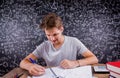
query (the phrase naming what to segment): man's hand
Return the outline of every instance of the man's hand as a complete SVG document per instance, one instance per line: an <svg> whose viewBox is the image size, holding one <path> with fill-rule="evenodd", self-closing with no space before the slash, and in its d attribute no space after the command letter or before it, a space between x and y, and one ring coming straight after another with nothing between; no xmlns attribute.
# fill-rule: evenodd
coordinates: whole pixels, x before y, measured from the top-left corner
<svg viewBox="0 0 120 78"><path fill-rule="evenodd" d="M30 74L35 76L39 75L43 75L45 72L45 68L39 65L35 64L34 64L30 66L29 70L28 70Z"/></svg>
<svg viewBox="0 0 120 78"><path fill-rule="evenodd" d="M68 60L66 59L62 61L61 60L60 66L66 69L78 67L76 66L79 66L79 64L76 60L74 61Z"/></svg>

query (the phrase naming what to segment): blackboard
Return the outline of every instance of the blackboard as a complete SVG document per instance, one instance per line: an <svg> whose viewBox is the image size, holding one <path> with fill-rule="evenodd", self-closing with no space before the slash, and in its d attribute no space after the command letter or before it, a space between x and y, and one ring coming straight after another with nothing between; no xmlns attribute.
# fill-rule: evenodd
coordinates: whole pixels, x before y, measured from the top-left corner
<svg viewBox="0 0 120 78"><path fill-rule="evenodd" d="M1 76L13 69L14 67L18 67L21 60L30 53L42 42L46 40L46 38L43 31L38 27L44 15L45 15L50 12L52 12L56 13L61 16L64 26L65 30L64 33L65 35L77 37L79 39L98 57L100 63L105 63L109 61L113 61L118 60L120 59L120 0L104 0L106 1L98 0L1 0L0 5L0 76ZM45 63L40 60L41 64L45 65ZM79 57L81 55L78 55L78 59Z"/></svg>

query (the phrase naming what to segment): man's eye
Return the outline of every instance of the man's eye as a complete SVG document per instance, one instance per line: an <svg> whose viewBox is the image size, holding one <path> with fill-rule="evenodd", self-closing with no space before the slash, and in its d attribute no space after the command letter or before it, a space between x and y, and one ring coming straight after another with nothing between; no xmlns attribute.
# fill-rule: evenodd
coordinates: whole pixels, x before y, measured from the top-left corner
<svg viewBox="0 0 120 78"><path fill-rule="evenodd" d="M55 34L52 36L57 36L59 34Z"/></svg>
<svg viewBox="0 0 120 78"><path fill-rule="evenodd" d="M49 36L51 35L46 35Z"/></svg>

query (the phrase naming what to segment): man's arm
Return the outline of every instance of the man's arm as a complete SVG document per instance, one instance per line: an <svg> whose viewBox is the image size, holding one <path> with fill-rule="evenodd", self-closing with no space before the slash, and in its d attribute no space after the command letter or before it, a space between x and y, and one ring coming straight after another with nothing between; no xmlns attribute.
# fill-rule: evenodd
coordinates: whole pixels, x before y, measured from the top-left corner
<svg viewBox="0 0 120 78"><path fill-rule="evenodd" d="M78 60L79 65L82 66L92 64L98 63L98 60L96 56L89 50L87 51L82 54L85 58L84 59Z"/></svg>
<svg viewBox="0 0 120 78"><path fill-rule="evenodd" d="M63 60L60 64L61 67L66 68L74 68L80 66L88 65L98 63L98 59L97 58L91 51L88 50L82 54L85 58L84 59L76 60L66 60L68 59Z"/></svg>
<svg viewBox="0 0 120 78"><path fill-rule="evenodd" d="M38 59L37 58L34 54L29 54L28 56L23 59L20 63L20 67L24 69L28 70L31 75L41 75L45 73L45 68L39 65L31 63L32 62L28 59L31 58L34 60Z"/></svg>

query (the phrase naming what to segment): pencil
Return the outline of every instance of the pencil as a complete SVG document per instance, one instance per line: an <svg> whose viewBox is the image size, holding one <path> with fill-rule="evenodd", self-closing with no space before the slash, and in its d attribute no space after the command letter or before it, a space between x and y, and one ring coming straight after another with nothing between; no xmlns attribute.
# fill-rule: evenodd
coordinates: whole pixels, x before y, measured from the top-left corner
<svg viewBox="0 0 120 78"><path fill-rule="evenodd" d="M17 78L19 78L24 74L22 73L18 75Z"/></svg>

